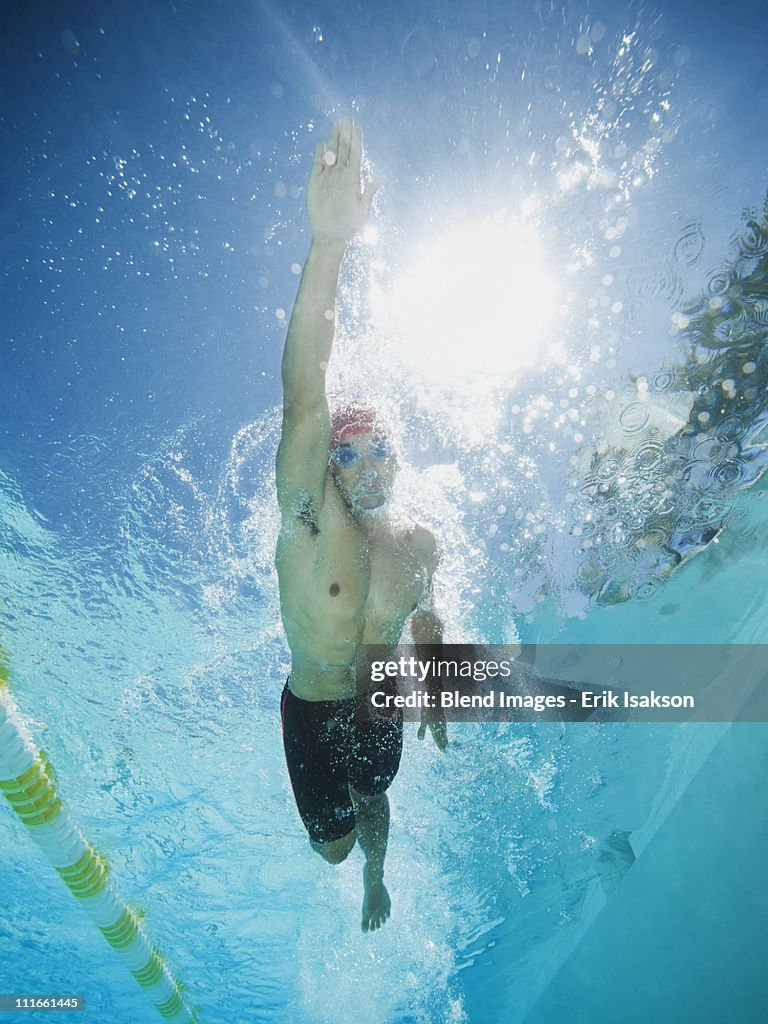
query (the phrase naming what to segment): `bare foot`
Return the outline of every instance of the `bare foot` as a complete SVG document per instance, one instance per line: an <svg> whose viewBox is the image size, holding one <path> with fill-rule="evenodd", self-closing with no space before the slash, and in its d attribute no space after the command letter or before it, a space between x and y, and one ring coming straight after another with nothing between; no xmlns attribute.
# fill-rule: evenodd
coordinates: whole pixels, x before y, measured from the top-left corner
<svg viewBox="0 0 768 1024"><path fill-rule="evenodd" d="M374 880L369 874L369 869L367 864L363 870L364 892L361 927L364 932L376 930L382 926L390 916L391 900L382 879Z"/></svg>

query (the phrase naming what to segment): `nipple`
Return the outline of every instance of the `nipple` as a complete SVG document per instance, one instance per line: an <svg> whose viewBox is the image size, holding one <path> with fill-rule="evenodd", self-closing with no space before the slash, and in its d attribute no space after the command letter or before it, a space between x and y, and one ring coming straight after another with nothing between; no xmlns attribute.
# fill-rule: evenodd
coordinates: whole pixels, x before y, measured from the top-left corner
<svg viewBox="0 0 768 1024"><path fill-rule="evenodd" d="M340 593L340 588L339 584L334 582L330 585L329 591L330 595L334 597Z"/></svg>

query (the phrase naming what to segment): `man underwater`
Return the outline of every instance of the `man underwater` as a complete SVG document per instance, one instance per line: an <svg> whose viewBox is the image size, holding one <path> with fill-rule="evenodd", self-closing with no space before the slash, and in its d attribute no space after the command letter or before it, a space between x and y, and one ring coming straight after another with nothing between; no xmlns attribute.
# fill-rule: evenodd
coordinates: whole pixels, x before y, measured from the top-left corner
<svg viewBox="0 0 768 1024"><path fill-rule="evenodd" d="M366 222L376 188L370 184L361 190L362 135L360 127L349 118L333 127L328 143L316 145L306 201L313 238L292 313L282 361L283 422L275 469L281 525L276 555L282 619L293 660L282 698L282 724L286 759L297 806L314 850L330 864L342 863L357 841L364 855L362 931L377 930L390 916L391 900L383 881L389 827L389 804L386 792L398 770L402 748L402 719L359 721L355 719L356 655L360 644L397 644L408 616L416 644L441 644L443 627L431 603L431 585L438 558L435 537L424 527L392 516L387 504L398 467L394 447L376 411L364 405L349 405L329 415L325 377L334 339L334 310L340 270L347 244ZM447 745L446 723L439 712L425 712L419 734L422 739L428 726L440 750Z"/></svg>

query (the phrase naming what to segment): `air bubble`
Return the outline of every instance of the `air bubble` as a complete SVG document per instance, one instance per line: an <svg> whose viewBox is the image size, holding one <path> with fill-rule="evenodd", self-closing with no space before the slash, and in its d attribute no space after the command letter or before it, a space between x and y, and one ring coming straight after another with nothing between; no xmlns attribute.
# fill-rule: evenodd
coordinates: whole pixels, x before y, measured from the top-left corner
<svg viewBox="0 0 768 1024"><path fill-rule="evenodd" d="M691 52L687 46L679 46L676 50L673 57L673 62L676 67L680 68L686 65L690 61Z"/></svg>
<svg viewBox="0 0 768 1024"><path fill-rule="evenodd" d="M559 65L550 65L544 68L543 77L543 85L545 90L553 92L559 92L562 87L562 71Z"/></svg>
<svg viewBox="0 0 768 1024"><path fill-rule="evenodd" d="M407 35L401 45L401 58L409 76L414 79L424 79L431 75L439 63L430 39L424 29L416 28Z"/></svg>
<svg viewBox="0 0 768 1024"><path fill-rule="evenodd" d="M63 30L60 35L61 44L67 53L74 57L78 56L80 53L80 45L78 40L74 33L70 30Z"/></svg>

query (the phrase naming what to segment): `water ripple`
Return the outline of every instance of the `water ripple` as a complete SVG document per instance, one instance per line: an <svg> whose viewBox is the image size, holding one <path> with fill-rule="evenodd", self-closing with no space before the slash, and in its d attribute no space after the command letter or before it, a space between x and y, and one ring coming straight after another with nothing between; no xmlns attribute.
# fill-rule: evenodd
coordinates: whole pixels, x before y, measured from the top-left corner
<svg viewBox="0 0 768 1024"><path fill-rule="evenodd" d="M658 575L651 575L630 583L629 592L632 599L643 602L651 601L657 594L664 585L665 579Z"/></svg>
<svg viewBox="0 0 768 1024"><path fill-rule="evenodd" d="M707 280L706 287L706 294L712 298L725 295L734 283L735 276L733 269L729 266L721 266L710 273Z"/></svg>
<svg viewBox="0 0 768 1024"><path fill-rule="evenodd" d="M726 461L720 462L711 466L709 474L710 478L717 486L728 489L738 487L746 481L751 473L748 463L743 458L735 458Z"/></svg>
<svg viewBox="0 0 768 1024"><path fill-rule="evenodd" d="M705 241L701 226L697 220L685 225L674 244L674 257L679 264L691 267L696 264L703 253Z"/></svg>
<svg viewBox="0 0 768 1024"><path fill-rule="evenodd" d="M737 415L730 415L721 420L715 428L715 434L718 439L723 442L737 442L742 440L746 435L749 429L749 424L745 419Z"/></svg>
<svg viewBox="0 0 768 1024"><path fill-rule="evenodd" d="M671 259L666 259L657 273L649 274L642 271L630 272L628 281L631 292L644 303L653 300L664 299L676 304L681 299L683 291L683 283L676 265Z"/></svg>
<svg viewBox="0 0 768 1024"><path fill-rule="evenodd" d="M724 522L732 512L732 505L724 501L708 496L704 496L699 499L691 510L691 517L694 524L700 526L708 526Z"/></svg>
<svg viewBox="0 0 768 1024"><path fill-rule="evenodd" d="M625 433L629 434L638 433L644 429L648 423L650 418L648 408L646 404L640 401L635 401L628 404L622 411L620 415L620 424Z"/></svg>
<svg viewBox="0 0 768 1024"><path fill-rule="evenodd" d="M654 390L659 391L666 391L674 389L677 382L677 373L672 369L664 369L657 374L654 378L653 383Z"/></svg>
<svg viewBox="0 0 768 1024"><path fill-rule="evenodd" d="M742 255L749 257L762 257L768 253L768 227L765 222L759 222L753 218L746 222L743 232L734 238Z"/></svg>
<svg viewBox="0 0 768 1024"><path fill-rule="evenodd" d="M663 442L648 438L631 450L629 457L633 462L635 471L639 476L644 477L657 473L662 464L665 454L665 448Z"/></svg>

